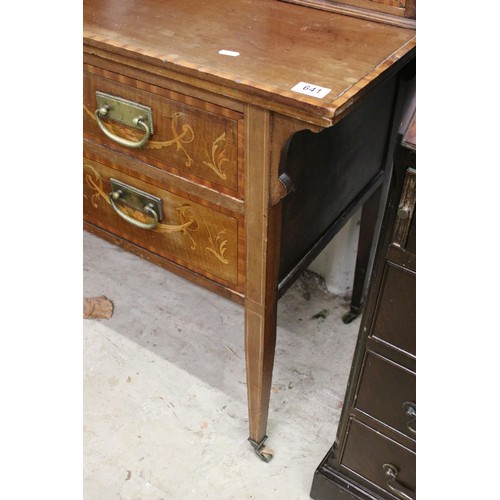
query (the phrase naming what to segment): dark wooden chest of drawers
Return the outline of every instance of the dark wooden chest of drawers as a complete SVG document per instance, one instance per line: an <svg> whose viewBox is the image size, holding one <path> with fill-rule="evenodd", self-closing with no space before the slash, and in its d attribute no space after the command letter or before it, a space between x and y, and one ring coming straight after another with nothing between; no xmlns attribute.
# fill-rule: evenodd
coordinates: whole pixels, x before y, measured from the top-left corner
<svg viewBox="0 0 500 500"><path fill-rule="evenodd" d="M311 491L311 497L317 500L353 498L358 499L414 499L416 489L416 277L416 172L415 165L416 145L415 136L416 122L414 117L396 153L390 193L388 199L381 236L355 354L335 443L316 471Z"/></svg>

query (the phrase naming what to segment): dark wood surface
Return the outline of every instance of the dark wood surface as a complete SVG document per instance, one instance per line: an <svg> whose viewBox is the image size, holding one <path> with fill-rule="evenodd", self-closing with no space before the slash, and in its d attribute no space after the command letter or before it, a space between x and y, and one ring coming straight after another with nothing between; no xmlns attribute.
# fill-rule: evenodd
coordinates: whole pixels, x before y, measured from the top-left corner
<svg viewBox="0 0 500 500"><path fill-rule="evenodd" d="M396 80L393 79L380 86L364 100L362 104L337 124L317 134L307 131L295 134L288 148L286 171L295 188L283 201L282 244L280 279L283 280L300 262L311 247L358 197L362 195L361 191L382 175L385 167L396 96ZM333 191L337 196L330 196Z"/></svg>
<svg viewBox="0 0 500 500"><path fill-rule="evenodd" d="M333 445L315 472L310 495L316 500L401 498L392 488L404 489L407 498L415 498L416 482L416 323L415 319L416 305L416 223L416 117L399 135L399 145L395 153L394 170L366 305L362 319L340 420ZM395 482L386 474L383 464L391 464L398 470Z"/></svg>
<svg viewBox="0 0 500 500"><path fill-rule="evenodd" d="M402 145L404 148L416 151L416 112L412 118L409 126L405 133L402 140Z"/></svg>
<svg viewBox="0 0 500 500"><path fill-rule="evenodd" d="M398 498L397 495L392 495L388 488L388 479L382 466L387 463L393 464L398 469L398 481L410 490L415 491L416 487L416 454L411 450L388 438L382 433L352 418L350 422L349 437L344 448L341 469L354 476L358 475L362 477L365 485L374 485L373 491L374 495L380 495L389 498ZM384 495L384 491L390 494Z"/></svg>

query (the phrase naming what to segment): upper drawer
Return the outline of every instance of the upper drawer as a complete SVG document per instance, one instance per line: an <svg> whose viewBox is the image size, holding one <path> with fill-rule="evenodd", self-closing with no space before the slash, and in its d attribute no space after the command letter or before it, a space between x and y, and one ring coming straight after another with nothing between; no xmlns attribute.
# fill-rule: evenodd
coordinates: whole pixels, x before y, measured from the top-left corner
<svg viewBox="0 0 500 500"><path fill-rule="evenodd" d="M84 66L84 134L95 141L144 161L155 166L227 194L241 198L243 194L243 114L227 108L147 83L141 82L104 70L90 66ZM132 148L118 144L115 140L106 136L97 123L96 110L100 107L97 101L96 92L104 93L120 101L129 101L151 109L153 132L145 144L139 148ZM131 141L137 142L147 135L144 130L129 126L104 116L100 116L101 123L111 135ZM116 118L120 116L119 112L110 118Z"/></svg>

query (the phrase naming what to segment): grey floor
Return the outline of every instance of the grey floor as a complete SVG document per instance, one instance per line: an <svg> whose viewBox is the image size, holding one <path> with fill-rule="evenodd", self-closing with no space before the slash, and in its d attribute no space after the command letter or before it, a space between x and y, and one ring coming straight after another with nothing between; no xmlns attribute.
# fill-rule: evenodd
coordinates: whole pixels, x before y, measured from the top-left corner
<svg viewBox="0 0 500 500"><path fill-rule="evenodd" d="M104 295L114 303L113 317L108 320L84 320L84 500L215 499L308 499L314 472L335 437L359 325L359 318L349 325L342 324L341 316L348 308L347 299L330 294L318 276L307 271L279 302L277 343L268 428L268 446L274 450L274 458L268 464L258 460L247 441L248 430L243 339L243 308L170 273L90 234L84 233L84 297Z"/></svg>

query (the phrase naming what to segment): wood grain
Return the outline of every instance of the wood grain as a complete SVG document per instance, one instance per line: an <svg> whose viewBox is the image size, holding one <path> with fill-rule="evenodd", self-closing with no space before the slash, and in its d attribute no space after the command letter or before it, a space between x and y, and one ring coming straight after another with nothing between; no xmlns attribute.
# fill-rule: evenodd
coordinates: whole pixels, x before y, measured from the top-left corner
<svg viewBox="0 0 500 500"><path fill-rule="evenodd" d="M301 5L326 11L338 13L363 19L370 20L390 25L413 29L416 29L415 16L416 18L415 0L279 0L286 2Z"/></svg>
<svg viewBox="0 0 500 500"><path fill-rule="evenodd" d="M167 171L172 172L231 195L242 197L243 191L241 166L238 165L240 142L243 114L160 87L128 78L122 75L86 65L84 73L84 132L86 136L113 149L124 152ZM95 91L102 92L150 107L153 113L154 131L149 141L140 149L130 149L117 144L107 137L98 127L94 114L97 107ZM139 140L145 132L104 119L106 128L115 135L134 141Z"/></svg>
<svg viewBox="0 0 500 500"><path fill-rule="evenodd" d="M344 109L339 109L338 99L345 105L344 94L356 84L358 89L349 96L351 105L357 98L360 86L370 86L385 71L415 47L415 35L413 31L308 8L306 17L303 7L272 0L237 0L229 5L221 0L215 0L200 6L199 1L168 2L168 9L157 0L123 0L118 8L111 0L84 0L84 43L86 52L99 54L103 57L125 56L131 66L141 62L182 75L194 86L218 85L222 95L238 96L242 99L261 99L260 104L272 109L281 106L290 110L301 110L311 123L330 125ZM302 81L332 89L323 100L292 92L291 88ZM239 52L241 56L231 57L218 55L221 48ZM398 58L384 65L397 52ZM153 10L155 16L147 16Z"/></svg>
<svg viewBox="0 0 500 500"><path fill-rule="evenodd" d="M248 145L246 161L246 207L248 215L246 221L246 241L252 244L247 246L246 261L245 320L245 348L246 356L250 439L255 443L259 443L265 438L268 414L276 338L277 282L279 259L279 231L281 212L281 204L272 206L270 202L271 183L269 174L270 170L270 117L269 112L249 106L246 115Z"/></svg>
<svg viewBox="0 0 500 500"><path fill-rule="evenodd" d="M364 194L379 177L391 114L394 83L415 55L415 31L274 0L245 0L200 2L196 0L84 0L84 64L85 68L84 149L84 203L85 227L97 234L245 306L245 341L250 439L253 444L262 442L266 435L276 336L276 319L282 236L285 243L286 268L294 265L307 248L334 235L332 216L340 219L363 204ZM97 88L153 107L156 118L152 142L170 143L161 149L126 150L101 136L92 117ZM130 226L113 211L109 203L109 178L113 176L163 199L165 217L158 229L148 231ZM290 90L301 81L331 90L321 99ZM224 170L206 172L207 150L212 160L221 159ZM125 205L120 209L141 220L146 215ZM185 142L172 141L171 131L186 132ZM219 54L221 48L239 52L237 58ZM135 134L125 127L109 124L120 134ZM191 120L174 123L175 112ZM383 94L378 106L368 105ZM286 209L287 221L282 225L282 211ZM206 139L195 142L197 131ZM365 120L372 111L378 119Z"/></svg>
<svg viewBox="0 0 500 500"><path fill-rule="evenodd" d="M243 287L244 278L241 274L242 268L238 260L243 258L241 215L229 215L199 202L185 196L162 189L88 158L84 158L84 216L85 220L179 264L219 282L231 287L237 291ZM163 219L153 231L137 228L120 217L111 206L109 200L110 187L109 181L112 177L132 186L162 199L163 211ZM119 209L135 219L145 223L150 221L147 215L126 205L119 205Z"/></svg>

